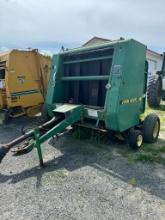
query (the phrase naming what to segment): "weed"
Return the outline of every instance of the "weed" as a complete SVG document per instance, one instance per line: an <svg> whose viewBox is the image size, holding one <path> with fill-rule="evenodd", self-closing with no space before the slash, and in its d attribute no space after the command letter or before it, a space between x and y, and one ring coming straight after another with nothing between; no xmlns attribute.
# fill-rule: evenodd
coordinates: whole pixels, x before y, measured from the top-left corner
<svg viewBox="0 0 165 220"><path fill-rule="evenodd" d="M135 177L132 177L129 181L129 182L132 186L136 186L137 185L137 181Z"/></svg>
<svg viewBox="0 0 165 220"><path fill-rule="evenodd" d="M158 155L148 154L140 154L142 155L138 155L135 159L136 161L140 161L144 163L156 163L165 164L165 159L162 157Z"/></svg>

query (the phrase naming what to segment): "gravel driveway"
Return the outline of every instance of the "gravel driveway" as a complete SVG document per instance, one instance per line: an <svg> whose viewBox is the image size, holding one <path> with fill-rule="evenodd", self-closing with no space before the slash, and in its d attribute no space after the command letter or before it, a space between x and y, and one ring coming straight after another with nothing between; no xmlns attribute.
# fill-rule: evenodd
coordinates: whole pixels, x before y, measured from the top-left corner
<svg viewBox="0 0 165 220"><path fill-rule="evenodd" d="M165 165L161 164L147 163L139 163L141 162L132 163L119 152L124 148L128 149L128 146L112 141L108 144L99 145L88 140L76 140L70 132L61 137L54 143L50 141L44 144L43 150L44 154L45 168L38 167L38 158L35 150L28 154L21 156L13 156L10 151L0 166L0 219L3 220L35 220L39 219L72 220L112 219L117 220L138 220L145 219L154 220L165 219ZM13 138L18 136L22 125L35 125L37 120L21 118L17 122L14 120L7 126L0 126L0 143L6 142ZM165 144L165 140L163 138L160 142ZM161 133L162 138L165 133Z"/></svg>

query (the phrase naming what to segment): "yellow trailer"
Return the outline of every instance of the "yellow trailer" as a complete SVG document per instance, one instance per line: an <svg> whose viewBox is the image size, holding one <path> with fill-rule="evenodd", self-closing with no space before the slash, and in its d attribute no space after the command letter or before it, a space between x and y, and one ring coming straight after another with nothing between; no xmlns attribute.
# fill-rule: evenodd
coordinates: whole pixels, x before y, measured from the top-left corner
<svg viewBox="0 0 165 220"><path fill-rule="evenodd" d="M44 98L47 90L47 84L49 76L51 62L50 58L42 55L36 50L26 50L28 51L16 50L15 49L10 51L0 53L0 117L1 121L6 121L10 117L17 117L25 114L29 115L33 115L37 113L41 110L41 107L44 102Z"/></svg>

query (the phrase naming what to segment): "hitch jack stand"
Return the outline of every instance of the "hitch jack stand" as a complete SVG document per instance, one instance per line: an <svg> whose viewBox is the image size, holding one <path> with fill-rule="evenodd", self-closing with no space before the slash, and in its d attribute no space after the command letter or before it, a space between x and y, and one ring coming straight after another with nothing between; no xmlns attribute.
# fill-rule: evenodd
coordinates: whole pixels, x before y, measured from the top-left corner
<svg viewBox="0 0 165 220"><path fill-rule="evenodd" d="M35 146L37 149L37 151L39 159L40 166L43 167L44 166L42 153L41 144L39 137L40 137L39 130L40 129L35 129L34 132L35 142Z"/></svg>
<svg viewBox="0 0 165 220"><path fill-rule="evenodd" d="M62 132L69 126L76 122L81 121L83 117L82 114L83 109L81 105L69 105L69 107L65 104L66 110L67 111L63 114L65 115L65 119L64 119L48 131L40 137L39 129L38 128L34 129L34 138L35 144L34 142L34 147L37 148L38 157L39 157L40 166L43 167L44 163L43 164L43 159L41 147L41 144L48 140L50 138L57 134ZM58 111L59 112L58 108L56 111L56 112ZM68 110L68 109L70 107L71 109Z"/></svg>

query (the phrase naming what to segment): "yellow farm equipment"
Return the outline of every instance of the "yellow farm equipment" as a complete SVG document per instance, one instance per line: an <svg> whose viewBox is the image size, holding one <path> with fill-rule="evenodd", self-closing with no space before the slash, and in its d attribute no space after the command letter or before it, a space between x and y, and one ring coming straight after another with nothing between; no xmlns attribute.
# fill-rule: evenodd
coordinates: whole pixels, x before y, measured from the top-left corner
<svg viewBox="0 0 165 220"><path fill-rule="evenodd" d="M44 100L47 89L47 84L49 76L51 61L49 57L41 55L37 50L29 50L25 51L19 50L10 50L12 51L4 52L0 53L0 118L1 122L7 121L10 117L12 118L20 116L26 114L30 116L34 115L40 111Z"/></svg>

